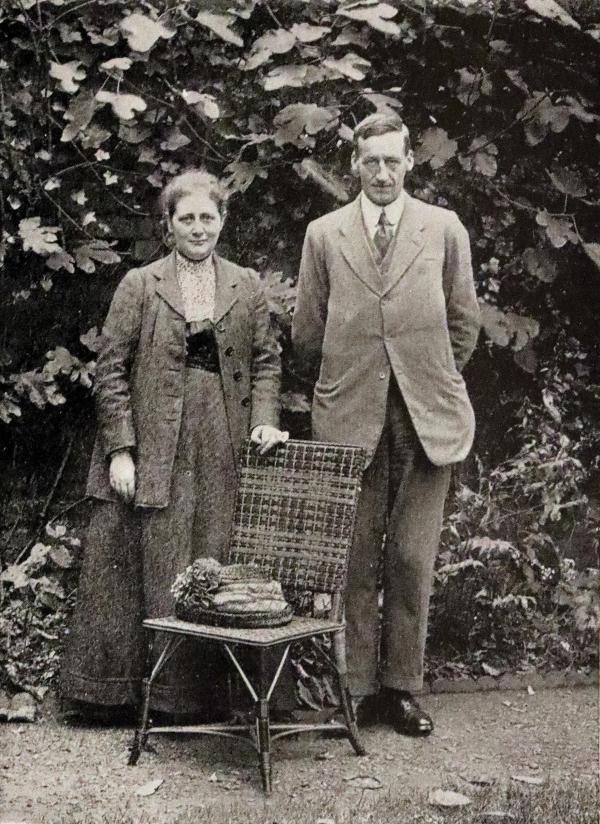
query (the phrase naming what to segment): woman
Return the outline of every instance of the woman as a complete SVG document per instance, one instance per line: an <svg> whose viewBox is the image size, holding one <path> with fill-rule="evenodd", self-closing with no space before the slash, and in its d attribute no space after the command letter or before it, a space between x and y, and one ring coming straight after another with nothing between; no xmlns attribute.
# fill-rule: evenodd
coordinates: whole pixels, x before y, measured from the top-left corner
<svg viewBox="0 0 600 824"><path fill-rule="evenodd" d="M90 522L75 616L65 652L61 680L63 698L112 708L136 705L145 664L141 622L144 617L173 614L170 587L176 575L197 557L212 557L224 561L233 515L239 449L248 432L262 454L287 436L278 429L280 357L263 290L255 272L240 267L214 254L225 216L226 195L217 178L202 170L190 170L174 178L161 194L161 207L176 250L163 259L127 273L116 290L102 333L96 380L98 431L88 481L88 494L97 499ZM182 646L153 690L155 710L170 712L198 712L218 699L218 685L210 650L190 642Z"/></svg>

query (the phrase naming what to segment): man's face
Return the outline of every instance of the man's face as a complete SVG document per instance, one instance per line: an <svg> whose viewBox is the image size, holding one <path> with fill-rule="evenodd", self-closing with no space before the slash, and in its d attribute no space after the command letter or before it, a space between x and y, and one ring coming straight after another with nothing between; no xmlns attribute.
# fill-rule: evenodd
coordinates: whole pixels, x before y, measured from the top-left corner
<svg viewBox="0 0 600 824"><path fill-rule="evenodd" d="M365 139L359 139L358 147L352 157L352 170L360 178L362 191L374 203L383 207L393 202L403 191L405 174L413 168L414 160L412 149L406 154L404 135L400 132L390 132L385 134L372 136Z"/></svg>

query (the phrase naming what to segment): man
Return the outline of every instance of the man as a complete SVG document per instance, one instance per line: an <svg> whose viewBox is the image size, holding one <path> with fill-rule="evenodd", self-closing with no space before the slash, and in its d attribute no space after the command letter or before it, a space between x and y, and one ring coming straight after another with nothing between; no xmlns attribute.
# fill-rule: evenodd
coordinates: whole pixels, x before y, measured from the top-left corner
<svg viewBox="0 0 600 824"><path fill-rule="evenodd" d="M371 459L364 477L349 570L346 605L349 682L359 722L366 720L376 702L380 717L406 735L428 735L434 725L412 694L422 689L424 652L430 592L452 462L464 460L473 441L474 416L460 372L473 352L479 329L479 312L474 289L468 234L454 212L417 201L404 191L404 179L415 163L407 129L399 116L375 113L364 120L354 130L352 170L360 180L362 191L355 201L309 224L302 257L292 335L298 362L319 371L311 410L314 439L362 445ZM384 533L386 538L383 566L384 601L382 630L379 638L378 575ZM363 700L380 692L377 700Z"/></svg>

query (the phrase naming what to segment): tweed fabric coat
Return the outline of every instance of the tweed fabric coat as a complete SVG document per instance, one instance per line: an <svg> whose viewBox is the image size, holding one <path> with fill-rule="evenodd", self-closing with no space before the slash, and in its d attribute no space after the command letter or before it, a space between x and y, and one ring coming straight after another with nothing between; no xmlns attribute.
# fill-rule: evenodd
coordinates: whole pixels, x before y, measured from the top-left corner
<svg viewBox="0 0 600 824"><path fill-rule="evenodd" d="M479 329L479 312L474 288L468 235L455 213L407 197L395 238L381 267L377 263L364 228L359 199L309 224L302 257L292 336L297 358L306 366L320 364L312 408L313 435L316 439L365 446L373 455L384 426L390 380L394 375L426 456L438 467L464 459L473 443L474 415L460 371L473 353Z"/></svg>
<svg viewBox="0 0 600 824"><path fill-rule="evenodd" d="M163 508L168 505L172 471L181 423L184 388L185 356L185 321L181 291L177 280L175 252L142 268L130 270L119 284L104 325L97 365L96 390L98 429L88 479L87 494L102 500L116 500L116 495L109 486L107 457L116 450L126 448L133 450L136 467L136 506ZM241 444L253 427L262 424L278 426L280 373L279 347L271 326L264 292L256 273L216 256L216 289L214 318L228 428L236 462Z"/></svg>

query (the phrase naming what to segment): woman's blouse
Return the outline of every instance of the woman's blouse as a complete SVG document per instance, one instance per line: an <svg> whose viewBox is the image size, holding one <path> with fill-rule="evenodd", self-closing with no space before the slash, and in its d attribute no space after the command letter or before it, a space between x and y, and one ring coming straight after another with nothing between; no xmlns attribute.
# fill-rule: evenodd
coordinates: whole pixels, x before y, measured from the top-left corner
<svg viewBox="0 0 600 824"><path fill-rule="evenodd" d="M200 261L193 261L177 252L176 262L177 277L182 295L185 317L187 324L194 324L207 320L213 320L216 285L215 269L212 255Z"/></svg>

